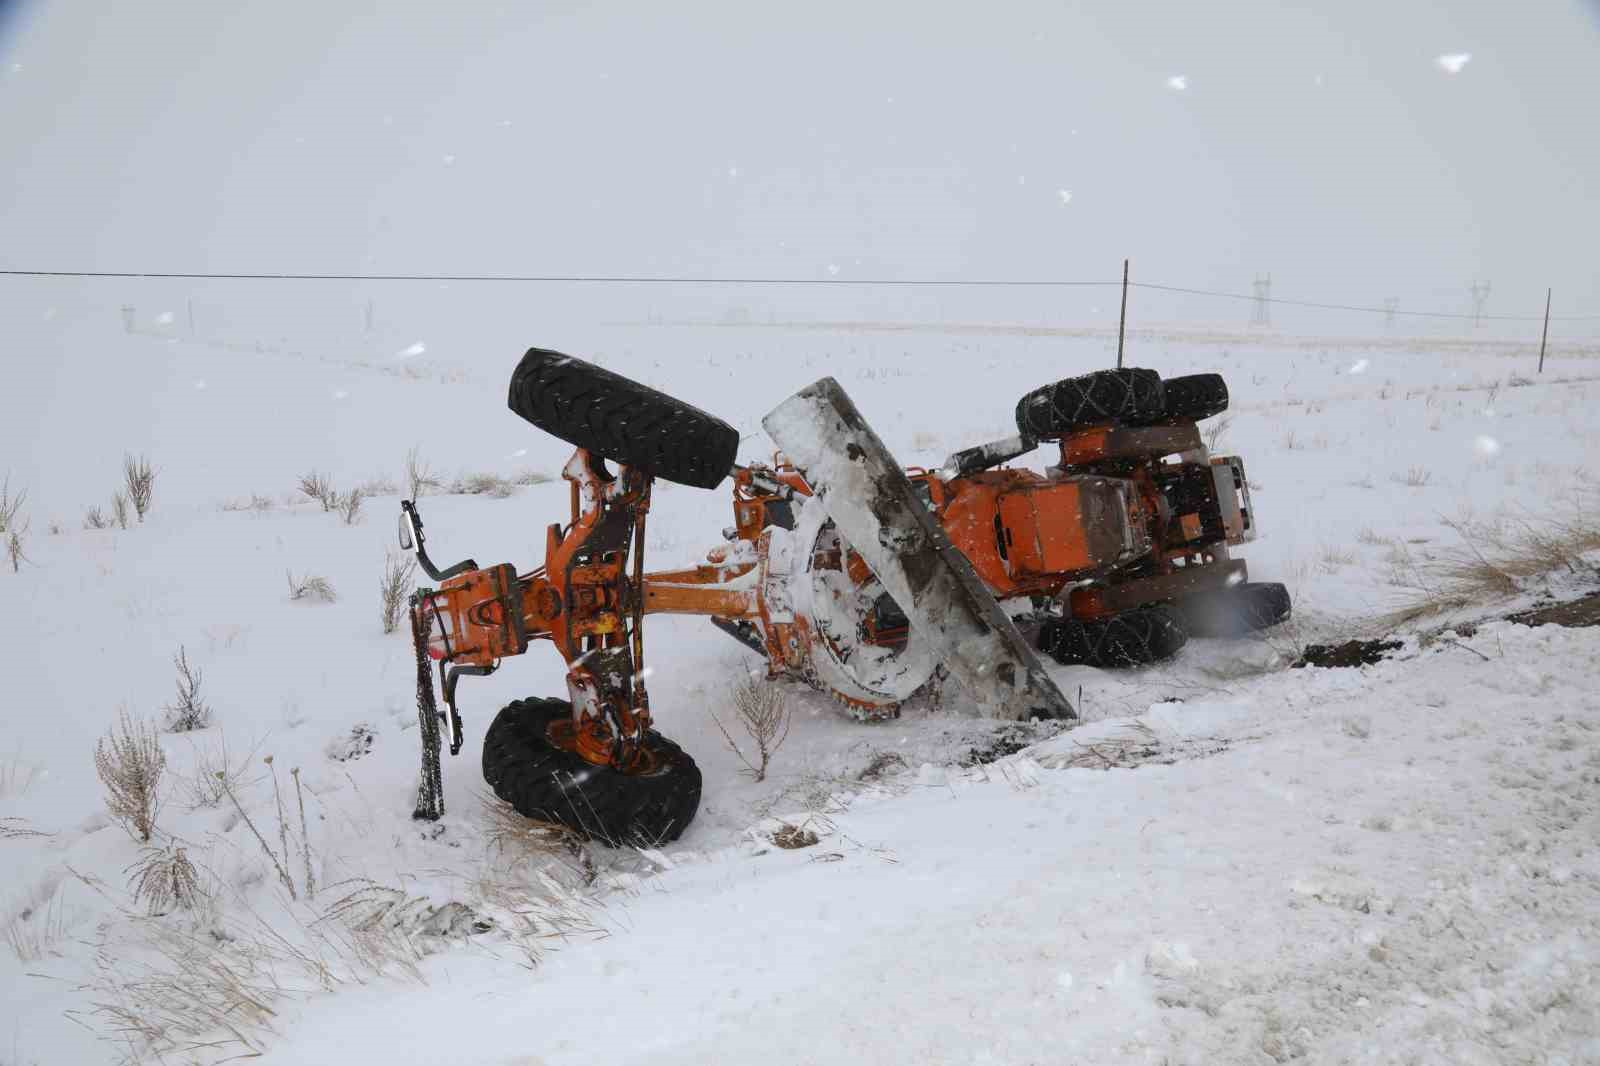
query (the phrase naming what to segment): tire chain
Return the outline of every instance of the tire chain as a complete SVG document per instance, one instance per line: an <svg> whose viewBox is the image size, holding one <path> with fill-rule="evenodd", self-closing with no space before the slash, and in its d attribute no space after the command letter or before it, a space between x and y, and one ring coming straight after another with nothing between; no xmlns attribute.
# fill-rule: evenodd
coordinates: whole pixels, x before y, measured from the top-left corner
<svg viewBox="0 0 1600 1066"><path fill-rule="evenodd" d="M1048 622L1039 630L1038 644L1040 649L1063 665L1083 664L1098 667L1121 667L1143 665L1172 657L1187 643L1187 635L1175 614L1167 608L1158 606L1133 610L1104 620L1065 619Z"/></svg>

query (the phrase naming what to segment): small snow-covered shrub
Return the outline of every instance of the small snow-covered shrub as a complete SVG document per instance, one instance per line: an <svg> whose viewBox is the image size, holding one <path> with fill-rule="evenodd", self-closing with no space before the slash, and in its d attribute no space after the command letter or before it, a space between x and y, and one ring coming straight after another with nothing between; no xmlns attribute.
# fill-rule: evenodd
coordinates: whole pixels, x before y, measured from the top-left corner
<svg viewBox="0 0 1600 1066"><path fill-rule="evenodd" d="M340 496L335 490L329 477L317 471L313 470L301 476L298 483L298 492L320 503L324 512L330 512L336 508Z"/></svg>
<svg viewBox="0 0 1600 1066"><path fill-rule="evenodd" d="M411 556L389 551L382 581L380 585L382 631L390 635L398 629L410 594L413 589L417 565L416 560Z"/></svg>
<svg viewBox="0 0 1600 1066"><path fill-rule="evenodd" d="M411 500L419 499L426 491L439 489L442 483L421 456L419 446L414 446L408 453L406 459L406 476Z"/></svg>
<svg viewBox="0 0 1600 1066"><path fill-rule="evenodd" d="M153 488L157 473L147 457L134 455L130 453L124 456L123 467L126 495L141 523L151 507L153 496Z"/></svg>
<svg viewBox="0 0 1600 1066"><path fill-rule="evenodd" d="M360 520L363 496L359 489L354 489L347 493L336 497L335 509L346 526L357 524Z"/></svg>
<svg viewBox="0 0 1600 1066"><path fill-rule="evenodd" d="M450 491L456 494L487 495L497 498L506 498L514 494L515 486L511 481L494 473L480 472L461 475L451 484Z"/></svg>
<svg viewBox="0 0 1600 1066"><path fill-rule="evenodd" d="M745 766L744 772L758 782L764 781L772 757L786 740L791 722L791 709L785 694L777 684L755 674L748 674L732 685L729 691L734 717L753 745L754 751L748 755L713 710L712 716L728 747Z"/></svg>
<svg viewBox="0 0 1600 1066"><path fill-rule="evenodd" d="M119 724L97 743L95 753L96 771L106 791L107 812L135 839L147 843L151 840L162 801L161 780L166 767L166 759L155 730L146 721L134 719L125 709L119 714Z"/></svg>
<svg viewBox="0 0 1600 1066"><path fill-rule="evenodd" d="M111 521L98 506L92 506L85 512L83 523L84 529L99 530L109 528Z"/></svg>
<svg viewBox="0 0 1600 1066"><path fill-rule="evenodd" d="M169 732L189 732L210 726L212 715L211 709L201 696L202 671L188 663L185 649L182 645L173 660L177 673L177 697L175 702L166 706L167 715L166 726Z"/></svg>
<svg viewBox="0 0 1600 1066"><path fill-rule="evenodd" d="M122 530L126 530L130 527L131 519L129 499L125 493L118 491L112 497L112 516L117 526Z"/></svg>
<svg viewBox="0 0 1600 1066"><path fill-rule="evenodd" d="M337 602L337 593L326 577L314 575L306 575L298 578L291 572L287 573L290 599L295 601L306 600L328 603Z"/></svg>

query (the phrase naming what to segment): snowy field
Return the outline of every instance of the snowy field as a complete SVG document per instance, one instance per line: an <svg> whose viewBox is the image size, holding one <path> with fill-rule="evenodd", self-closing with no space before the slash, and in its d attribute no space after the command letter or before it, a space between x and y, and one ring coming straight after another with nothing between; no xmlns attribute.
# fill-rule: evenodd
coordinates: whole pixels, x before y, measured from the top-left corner
<svg viewBox="0 0 1600 1066"><path fill-rule="evenodd" d="M1222 371L1233 409L1202 427L1247 463L1262 534L1245 552L1253 579L1287 583L1296 617L1258 640L1191 642L1175 661L1131 673L1052 667L1086 724L1024 734L919 702L896 722L862 725L797 687L795 726L766 783L748 781L711 719L753 657L698 618L646 622L654 715L706 774L698 820L666 851L551 856L494 838L478 764L483 727L511 698L564 693L562 662L544 647L460 688L467 744L445 767L448 816L435 827L411 821L418 750L409 635L380 632L378 591L411 448L446 481L486 472L518 482L507 497L436 492L422 502L435 560L541 562L545 525L566 518L565 448L505 410L506 378L527 345L561 348L668 391L739 426L746 461L771 453L759 417L819 376L836 376L902 462L931 466L955 449L1010 433L1015 400L1031 387L1113 363L1115 330L983 325L1022 320L1008 311L874 315L845 307L794 314L560 306L452 319L426 300L363 331L357 308L338 326L140 292L125 324L115 297L56 308L43 293L5 314L12 355L0 401L0 473L27 496L26 563L0 573L0 631L15 709L0 748L2 855L0 1064L217 1061L259 1050L267 1063L449 1063L520 1066L608 1063L1572 1063L1600 1062L1600 696L1600 631L1489 622L1441 641L1405 629L1395 658L1357 670L1288 669L1304 644L1383 632L1382 615L1415 599L1418 567L1460 547L1459 525L1593 514L1600 470L1600 343L1557 339L1541 376L1527 339L1295 335L1173 325L1132 330L1127 363L1170 374ZM158 841L180 843L200 869L208 904L148 919L128 888L141 848L106 815L92 753L120 712L160 720L180 646L202 673L213 726L160 739L169 766ZM731 519L727 494L658 484L646 563L658 570L697 562ZM125 452L146 453L159 470L151 513L128 529L83 529L86 508L108 508ZM372 492L352 525L294 490L310 470ZM1519 602L1594 590L1590 568L1524 582ZM207 1033L159 1022L152 999L181 1011L188 995L220 1013ZM306 897L291 768L304 786L316 897ZM225 742L242 811L203 788ZM335 602L291 601L285 574L326 577ZM788 851L769 842L784 823L817 833L816 845ZM1038 742L979 766L971 756L1003 742ZM272 772L290 805L281 839ZM292 901L266 850L288 859Z"/></svg>

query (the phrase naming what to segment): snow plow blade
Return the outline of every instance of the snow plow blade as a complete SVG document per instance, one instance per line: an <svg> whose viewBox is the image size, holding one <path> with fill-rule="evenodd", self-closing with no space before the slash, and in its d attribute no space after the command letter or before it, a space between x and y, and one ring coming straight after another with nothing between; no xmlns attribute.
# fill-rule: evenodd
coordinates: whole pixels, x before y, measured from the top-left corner
<svg viewBox="0 0 1600 1066"><path fill-rule="evenodd" d="M1032 650L962 554L957 551L904 472L837 382L830 376L800 391L764 417L762 424L817 493L810 506L820 504L841 533L882 582L916 630L927 638L945 667L986 716L1006 719L1077 718L1074 708L1044 671Z"/></svg>

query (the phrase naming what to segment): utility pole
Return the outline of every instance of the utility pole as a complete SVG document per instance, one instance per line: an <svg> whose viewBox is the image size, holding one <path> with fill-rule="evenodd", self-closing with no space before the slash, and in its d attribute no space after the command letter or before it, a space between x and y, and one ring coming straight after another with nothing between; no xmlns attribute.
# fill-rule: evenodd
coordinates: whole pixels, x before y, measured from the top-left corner
<svg viewBox="0 0 1600 1066"><path fill-rule="evenodd" d="M1251 326L1271 326L1269 300L1270 299L1271 279L1270 273L1263 277L1258 277L1254 280L1253 285L1255 300Z"/></svg>
<svg viewBox="0 0 1600 1066"><path fill-rule="evenodd" d="M1385 322L1386 329L1392 329L1396 321L1399 299L1395 297L1389 297L1384 300Z"/></svg>
<svg viewBox="0 0 1600 1066"><path fill-rule="evenodd" d="M1129 270L1129 260L1125 257L1124 264L1124 271L1122 284L1121 309L1119 320L1119 327L1117 357L1117 368L1121 369L1123 365L1125 327Z"/></svg>
<svg viewBox="0 0 1600 1066"><path fill-rule="evenodd" d="M1490 292L1490 282L1486 281L1481 283L1475 280L1470 288L1473 305L1474 328L1480 328L1485 305Z"/></svg>
<svg viewBox="0 0 1600 1066"><path fill-rule="evenodd" d="M1538 372L1542 374L1545 357L1552 289L1547 288L1547 302L1545 311L1538 368Z"/></svg>

